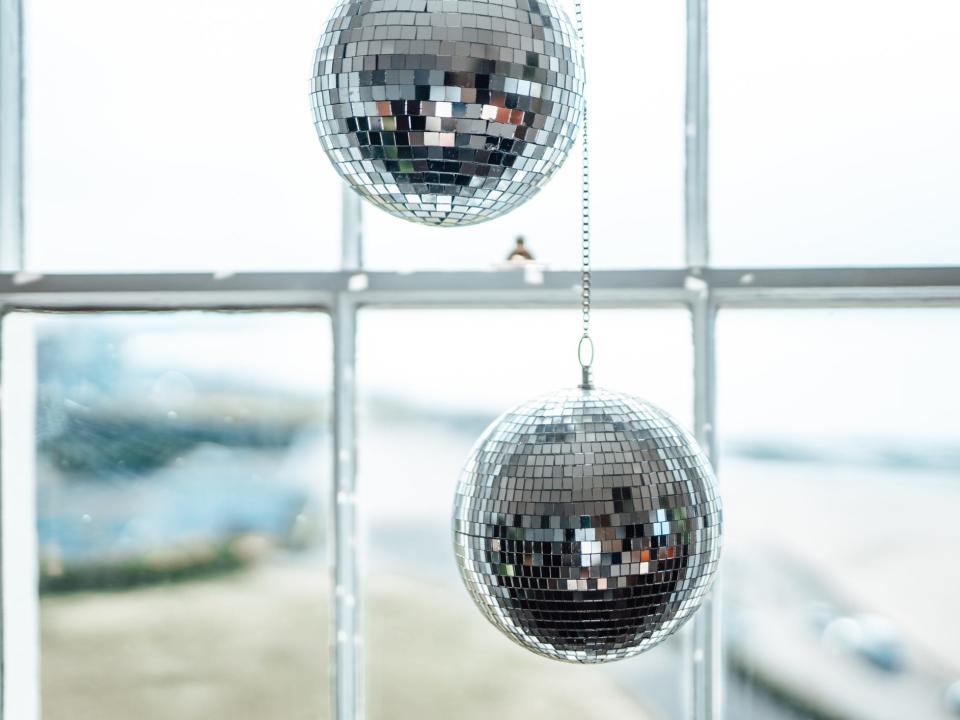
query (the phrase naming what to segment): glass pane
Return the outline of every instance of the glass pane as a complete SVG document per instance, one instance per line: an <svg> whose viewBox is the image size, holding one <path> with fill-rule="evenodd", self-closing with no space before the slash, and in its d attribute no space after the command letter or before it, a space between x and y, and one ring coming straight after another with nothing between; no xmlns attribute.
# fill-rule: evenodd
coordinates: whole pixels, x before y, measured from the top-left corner
<svg viewBox="0 0 960 720"><path fill-rule="evenodd" d="M365 311L361 315L358 341L360 397L360 504L367 529L366 606L367 711L369 719L418 718L425 720L552 717L603 720L612 716L664 720L682 717L685 662L677 636L648 655L601 667L579 667L535 657L499 634L477 610L460 580L452 548L451 517L454 489L463 462L479 434L501 411L546 392L576 385L580 380L576 357L579 317L571 311ZM685 311L606 311L595 313L598 385L645 396L689 423L692 406L690 324Z"/></svg>
<svg viewBox="0 0 960 720"><path fill-rule="evenodd" d="M960 413L956 371L960 364L960 311L953 309L722 312L719 328L719 421L723 451L719 466L726 524L724 581L727 653L730 663L727 717L748 720L802 717L865 720L889 718L944 720L960 713L960 574L955 555L960 542Z"/></svg>
<svg viewBox="0 0 960 720"><path fill-rule="evenodd" d="M5 322L29 325L36 347L36 465L43 720L178 720L258 720L283 717L307 720L328 717L328 579L325 556L325 489L329 480L330 322L323 315L174 313L83 316L16 315Z"/></svg>
<svg viewBox="0 0 960 720"><path fill-rule="evenodd" d="M760 0L740 0L711 7L712 213L715 261L727 265L960 264L960 174L956 169L960 159L960 94L952 90L960 58L955 29L960 25L960 5L954 0L920 0L908 3L880 3L869 0L816 0L801 5Z"/></svg>
<svg viewBox="0 0 960 720"><path fill-rule="evenodd" d="M294 0L270 4L248 0L172 0L162 3L91 0L82 3L38 2L26 3L27 243L29 268L46 271L268 270L334 267L339 250L340 182L322 153L312 123L308 83L314 47L332 1Z"/></svg>
<svg viewBox="0 0 960 720"><path fill-rule="evenodd" d="M615 3L587 3L588 58L594 238L594 262L597 267L642 267L679 265L682 261L684 30L683 3ZM514 246L515 236L522 235L536 260L556 269L572 268L579 264L580 180L581 155L578 142L563 168L537 196L504 218L466 228L442 229L420 226L393 217L369 205L365 205L365 260L373 269L493 269L505 259ZM573 18L573 0L561 0Z"/></svg>

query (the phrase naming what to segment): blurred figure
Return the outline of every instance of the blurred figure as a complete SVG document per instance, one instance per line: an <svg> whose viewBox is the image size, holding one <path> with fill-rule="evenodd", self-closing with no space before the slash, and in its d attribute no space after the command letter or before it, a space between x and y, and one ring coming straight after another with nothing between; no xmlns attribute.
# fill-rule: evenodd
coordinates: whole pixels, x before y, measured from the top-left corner
<svg viewBox="0 0 960 720"><path fill-rule="evenodd" d="M522 264L528 262L534 261L534 257L525 246L525 240L524 236L518 236L515 241L515 246L507 257L507 262L509 263Z"/></svg>

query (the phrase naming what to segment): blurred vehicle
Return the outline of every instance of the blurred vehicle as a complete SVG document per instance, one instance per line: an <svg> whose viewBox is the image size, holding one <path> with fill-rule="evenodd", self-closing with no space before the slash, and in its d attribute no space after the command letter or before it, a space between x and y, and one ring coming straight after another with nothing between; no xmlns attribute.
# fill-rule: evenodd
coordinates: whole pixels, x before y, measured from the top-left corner
<svg viewBox="0 0 960 720"><path fill-rule="evenodd" d="M906 651L903 640L894 624L889 619L873 614L855 614L853 615L838 615L828 620L822 627L822 640L827 647L850 652L864 659L879 669L890 672L899 672L904 671Z"/></svg>

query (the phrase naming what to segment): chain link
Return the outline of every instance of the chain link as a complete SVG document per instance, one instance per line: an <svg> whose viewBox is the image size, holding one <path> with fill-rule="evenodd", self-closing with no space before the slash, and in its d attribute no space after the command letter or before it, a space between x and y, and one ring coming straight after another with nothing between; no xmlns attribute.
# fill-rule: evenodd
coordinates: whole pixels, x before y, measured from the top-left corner
<svg viewBox="0 0 960 720"><path fill-rule="evenodd" d="M586 70L584 70L584 98L581 134L582 150L581 207L581 305L583 332L578 352L580 363L584 370L585 385L593 360L593 344L590 335L591 303L591 260L590 251L591 229L590 204L590 174L588 116L586 94ZM583 56L583 67L586 68L586 51L582 0L576 0L576 26L581 52ZM589 346L589 355L585 358L584 349Z"/></svg>

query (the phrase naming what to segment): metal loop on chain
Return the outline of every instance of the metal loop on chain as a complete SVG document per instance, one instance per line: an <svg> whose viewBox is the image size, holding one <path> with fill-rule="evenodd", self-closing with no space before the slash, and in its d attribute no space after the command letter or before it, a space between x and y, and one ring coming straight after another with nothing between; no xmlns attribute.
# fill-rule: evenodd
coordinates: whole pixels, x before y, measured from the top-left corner
<svg viewBox="0 0 960 720"><path fill-rule="evenodd" d="M594 346L591 337L585 333L581 338L578 348L578 357L581 367L581 383L579 387L584 390L593 390L592 366L594 358Z"/></svg>
<svg viewBox="0 0 960 720"><path fill-rule="evenodd" d="M592 339L588 334L584 334L581 338L578 347L578 358L582 369L589 369L592 367L594 359L594 347Z"/></svg>

